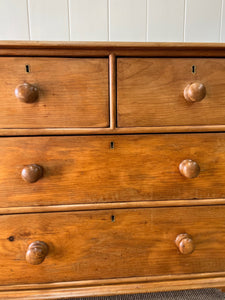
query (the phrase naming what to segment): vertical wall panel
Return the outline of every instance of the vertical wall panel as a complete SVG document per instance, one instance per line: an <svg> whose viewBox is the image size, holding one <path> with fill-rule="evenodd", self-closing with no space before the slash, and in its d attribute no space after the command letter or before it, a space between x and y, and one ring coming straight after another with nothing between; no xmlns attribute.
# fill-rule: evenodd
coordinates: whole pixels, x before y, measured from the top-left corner
<svg viewBox="0 0 225 300"><path fill-rule="evenodd" d="M0 40L25 40L29 39L36 40L56 40L61 41L70 39L80 41L147 41L170 42L174 41L201 42L225 42L225 0L0 0Z"/></svg>
<svg viewBox="0 0 225 300"><path fill-rule="evenodd" d="M110 18L109 26L110 34L109 36L112 41L146 41L146 30L147 26L146 13L147 15L146 8L146 0L110 0L110 7L109 20Z"/></svg>
<svg viewBox="0 0 225 300"><path fill-rule="evenodd" d="M70 18L70 24L71 40L90 41L108 41L108 0L69 0Z"/></svg>
<svg viewBox="0 0 225 300"><path fill-rule="evenodd" d="M221 19L222 23L221 21L221 42L225 42L225 0L222 0L222 6Z"/></svg>
<svg viewBox="0 0 225 300"><path fill-rule="evenodd" d="M196 42L219 42L220 40L221 8L222 4L222 0L187 0L186 9L186 16L185 37L185 41Z"/></svg>
<svg viewBox="0 0 225 300"><path fill-rule="evenodd" d="M28 0L29 6L30 28L30 35L32 40L69 40L69 30L68 9L67 0Z"/></svg>
<svg viewBox="0 0 225 300"><path fill-rule="evenodd" d="M184 25L184 0L148 0L148 41L175 41L173 42L179 41L183 41Z"/></svg>
<svg viewBox="0 0 225 300"><path fill-rule="evenodd" d="M29 28L27 10L27 1L25 0L0 0L0 40L25 40L29 39Z"/></svg>

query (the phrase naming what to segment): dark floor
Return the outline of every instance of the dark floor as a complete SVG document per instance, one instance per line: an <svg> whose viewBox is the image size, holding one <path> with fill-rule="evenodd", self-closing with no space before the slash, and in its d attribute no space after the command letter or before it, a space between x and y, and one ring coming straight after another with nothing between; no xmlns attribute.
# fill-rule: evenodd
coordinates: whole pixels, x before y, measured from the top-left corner
<svg viewBox="0 0 225 300"><path fill-rule="evenodd" d="M201 289L197 290L187 290L181 291L165 292L153 293L145 294L123 295L104 297L81 298L68 298L64 300L73 300L71 299L82 300L225 300L225 293L222 293L220 290L216 289Z"/></svg>

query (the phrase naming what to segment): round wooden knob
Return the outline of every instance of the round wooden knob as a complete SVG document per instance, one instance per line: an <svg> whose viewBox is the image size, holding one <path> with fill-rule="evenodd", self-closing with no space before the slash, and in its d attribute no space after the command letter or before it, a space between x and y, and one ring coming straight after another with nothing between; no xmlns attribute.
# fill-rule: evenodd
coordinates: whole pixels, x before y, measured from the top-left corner
<svg viewBox="0 0 225 300"><path fill-rule="evenodd" d="M48 245L45 243L41 241L36 241L30 244L26 253L26 260L29 264L36 265L41 264L44 260L48 253Z"/></svg>
<svg viewBox="0 0 225 300"><path fill-rule="evenodd" d="M194 244L192 239L191 236L186 233L182 234L179 234L176 238L175 243L178 248L180 252L180 253L185 254L191 254L194 250Z"/></svg>
<svg viewBox="0 0 225 300"><path fill-rule="evenodd" d="M189 102L197 102L201 101L205 98L206 94L206 90L205 86L201 83L191 83L193 84L188 84L184 90L184 98Z"/></svg>
<svg viewBox="0 0 225 300"><path fill-rule="evenodd" d="M21 101L27 103L31 103L35 102L38 98L38 88L32 85L27 83L23 83L23 84L18 85L15 90L15 96Z"/></svg>
<svg viewBox="0 0 225 300"><path fill-rule="evenodd" d="M43 168L39 165L35 164L31 164L26 166L22 169L21 175L22 177L26 182L33 183L40 179L43 175Z"/></svg>
<svg viewBox="0 0 225 300"><path fill-rule="evenodd" d="M197 162L194 161L190 159L185 159L180 163L179 168L180 173L185 177L190 179L198 176L200 172L200 168Z"/></svg>

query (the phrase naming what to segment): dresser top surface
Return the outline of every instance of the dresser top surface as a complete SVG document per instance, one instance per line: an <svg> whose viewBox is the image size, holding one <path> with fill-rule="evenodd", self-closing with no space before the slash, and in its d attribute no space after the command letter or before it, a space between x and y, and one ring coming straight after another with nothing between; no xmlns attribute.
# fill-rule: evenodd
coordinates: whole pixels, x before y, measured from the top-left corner
<svg viewBox="0 0 225 300"><path fill-rule="evenodd" d="M156 42L64 42L53 42L31 41L0 41L0 55L8 56L11 55L31 55L40 56L44 55L51 56L83 56L81 55L90 56L107 56L111 53L114 53L119 56L135 56L133 55L144 56L162 57L170 56L183 57L187 56L206 57L225 57L225 43L198 43Z"/></svg>

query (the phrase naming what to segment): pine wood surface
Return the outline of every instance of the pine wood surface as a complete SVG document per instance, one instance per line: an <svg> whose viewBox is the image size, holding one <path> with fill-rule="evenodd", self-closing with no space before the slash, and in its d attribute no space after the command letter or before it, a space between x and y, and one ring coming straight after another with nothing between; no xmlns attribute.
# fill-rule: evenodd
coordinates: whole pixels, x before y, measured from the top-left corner
<svg viewBox="0 0 225 300"><path fill-rule="evenodd" d="M140 127L163 126L208 125L224 125L225 115L225 87L224 83L225 69L225 60L220 58L214 59L189 58L117 58L117 79L118 127ZM206 96L201 102L193 103L187 102L184 97L185 86L194 82L199 82L205 85L206 91ZM197 71L192 73L193 65Z"/></svg>
<svg viewBox="0 0 225 300"><path fill-rule="evenodd" d="M224 198L225 193L224 184L225 170L224 172L225 158L224 152L225 144L225 135L221 133L208 133L206 134L169 134L113 136L42 137L29 137L1 138L0 157L0 207L32 206L43 205L99 203L134 201L161 200L186 200L205 199ZM20 175L26 165L39 164L43 169L43 176L37 182L31 183L25 182ZM200 170L199 176L190 179L182 176L179 170L180 163L186 159L190 159L198 163Z"/></svg>
<svg viewBox="0 0 225 300"><path fill-rule="evenodd" d="M109 108L108 91L108 60L105 58L48 58L0 57L0 75L2 79L0 83L0 87L2 91L0 105L0 128L50 128L59 127L64 128L69 127L108 127L109 123L108 106ZM15 90L18 85L25 82L33 85L38 88L39 95L38 99L33 103L24 103L17 99L15 95ZM30 67L30 72L26 72L26 65Z"/></svg>
<svg viewBox="0 0 225 300"><path fill-rule="evenodd" d="M5 56L46 56L53 57L57 56L68 57L96 57L109 56L109 54L113 53L118 56L125 56L168 57L225 57L224 51L225 47L225 43L196 43L162 42L85 42L63 42L23 41L0 41L0 55Z"/></svg>
<svg viewBox="0 0 225 300"><path fill-rule="evenodd" d="M0 244L1 248L1 267L0 280L2 285L11 284L39 283L65 281L127 277L176 274L182 274L210 272L224 272L224 243L225 237L224 206L213 206L211 207L190 207L139 209L134 209L76 212L52 213L0 216L1 232ZM36 241L41 241L47 244L49 248L49 253L43 262L36 266L27 263L25 257L29 245ZM192 254L188 255L181 254L175 244L176 236L182 233L188 233L192 237L195 249Z"/></svg>
<svg viewBox="0 0 225 300"><path fill-rule="evenodd" d="M224 214L225 124L224 105L225 101L224 74L225 44L173 43L110 43L12 42L0 42L1 81L0 128L0 153L0 299L62 299L66 297L97 296L194 288L225 287L224 243L225 229Z"/></svg>
<svg viewBox="0 0 225 300"><path fill-rule="evenodd" d="M173 290L181 290L207 288L220 288L221 290L221 285L225 284L225 280L224 277L216 278L211 278L181 280L177 280L173 281L168 278L168 280L164 281L132 283L112 284L101 284L101 282L96 286L74 287L43 289L40 288L40 284L38 289L29 289L27 286L27 290L4 291L0 293L1 299L24 299L28 300L39 299L62 299L74 297L82 297L105 296L127 294L147 293L154 292L167 291L171 291L171 285L173 288Z"/></svg>

